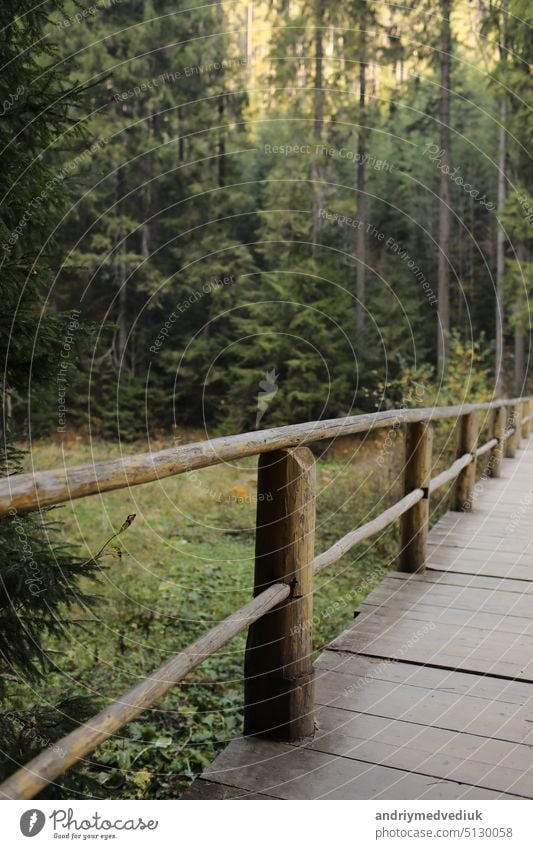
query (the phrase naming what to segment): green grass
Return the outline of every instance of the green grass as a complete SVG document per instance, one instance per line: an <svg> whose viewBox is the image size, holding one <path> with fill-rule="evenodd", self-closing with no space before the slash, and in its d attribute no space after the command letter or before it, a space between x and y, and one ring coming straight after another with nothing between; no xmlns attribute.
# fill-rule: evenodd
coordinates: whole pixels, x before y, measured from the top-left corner
<svg viewBox="0 0 533 849"><path fill-rule="evenodd" d="M250 599L252 592L255 507L255 460L251 458L146 485L78 500L55 511L64 540L78 544L84 557L93 556L130 514L137 514L133 524L110 545L122 549L104 556L97 589L100 601L89 610L80 606L71 614L78 622L71 628L69 642L50 645L56 669L34 695L24 687L16 694L20 702L35 697L53 704L68 695L94 695L103 706L143 678L207 629ZM84 769L95 781L89 794L106 798L175 798L229 740L241 733L243 692L242 673L245 634L240 635L190 675L188 679L101 747ZM363 444L354 457L319 460L317 467L318 497L316 552L323 551L342 535L380 512L399 495L394 470L385 472L371 460ZM356 606L393 565L397 547L397 527L356 548L317 578L314 599L314 648L318 654L325 644L351 623ZM34 446L32 464L39 469L86 462L117 455L116 445L75 441L65 449L46 441Z"/></svg>

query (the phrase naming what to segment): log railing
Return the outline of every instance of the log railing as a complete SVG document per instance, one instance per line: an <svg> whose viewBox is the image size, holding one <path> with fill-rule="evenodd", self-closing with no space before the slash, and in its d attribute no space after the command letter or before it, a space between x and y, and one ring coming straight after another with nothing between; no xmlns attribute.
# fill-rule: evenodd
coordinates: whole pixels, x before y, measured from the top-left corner
<svg viewBox="0 0 533 849"><path fill-rule="evenodd" d="M250 455L259 455L254 599L211 629L98 714L19 769L0 785L0 799L31 799L63 773L160 698L202 662L246 628L244 732L280 740L299 740L314 733L314 677L312 661L313 576L345 555L352 547L400 519L399 570L416 573L425 569L430 495L445 484L455 481L452 506L456 510L471 510L477 459L488 453L486 474L498 478L502 455L513 458L522 438L530 435L533 419L533 399L523 398L447 407L401 410L289 426L234 436L63 470L11 476L0 483L0 515L36 509L92 494L133 486ZM314 553L315 499L315 462L311 451L304 446L324 439L402 425L406 427L403 498L372 520L352 531L316 557ZM432 478L432 421L457 418L457 458L449 468ZM478 447L479 412L492 413L491 438Z"/></svg>

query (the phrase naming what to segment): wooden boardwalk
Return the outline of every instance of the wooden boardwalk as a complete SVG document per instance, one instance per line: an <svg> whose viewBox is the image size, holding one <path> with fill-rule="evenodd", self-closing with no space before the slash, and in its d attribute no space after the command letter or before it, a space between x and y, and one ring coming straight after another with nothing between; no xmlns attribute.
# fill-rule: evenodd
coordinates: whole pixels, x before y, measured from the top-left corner
<svg viewBox="0 0 533 849"><path fill-rule="evenodd" d="M533 439L527 439L513 460L503 460L501 479L480 479L472 513L447 513L430 532L428 570L416 576L393 571L362 603L353 625L332 642L316 662L316 730L313 738L297 745L244 737L233 741L188 791L185 798L365 799L456 799L533 798Z"/></svg>

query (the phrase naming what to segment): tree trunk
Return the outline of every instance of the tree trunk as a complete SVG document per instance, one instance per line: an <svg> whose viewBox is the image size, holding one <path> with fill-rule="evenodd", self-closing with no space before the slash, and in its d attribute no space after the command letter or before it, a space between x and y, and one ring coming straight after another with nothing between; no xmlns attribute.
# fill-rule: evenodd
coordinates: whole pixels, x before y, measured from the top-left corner
<svg viewBox="0 0 533 849"><path fill-rule="evenodd" d="M118 310L116 328L114 336L114 352L115 366L120 369L126 369L125 355L128 335L127 318L128 295L127 286L127 237L122 224L117 235L117 245L114 257L114 273L115 283L118 293ZM124 216L123 201L125 191L123 169L119 168L117 174L117 209L119 217Z"/></svg>
<svg viewBox="0 0 533 849"><path fill-rule="evenodd" d="M525 341L524 324L522 316L524 306L519 280L517 296L514 306L515 317L514 328L514 373L515 395L520 396L525 392ZM522 267L526 261L526 254L523 243L519 243L517 247L517 259L520 267Z"/></svg>
<svg viewBox="0 0 533 849"><path fill-rule="evenodd" d="M502 396L504 392L504 371L503 367L505 306L504 299L505 267L505 236L502 219L505 210L506 192L506 140L507 102L505 94L502 90L500 109L499 150L499 160L497 206L496 263L496 303L495 362L495 384L497 396ZM502 26L500 40L500 60L505 60L505 8L502 8Z"/></svg>
<svg viewBox="0 0 533 849"><path fill-rule="evenodd" d="M357 332L362 331L365 325L365 295L366 273L366 202L365 189L366 167L365 159L366 145L366 131L365 127L366 119L366 42L365 21L363 16L361 23L361 55L359 63L359 142L357 148L357 216L358 220L357 235L357 279L356 283L357 305Z"/></svg>
<svg viewBox="0 0 533 849"><path fill-rule="evenodd" d="M222 89L220 93L218 104L218 121L219 125L218 136L218 187L224 187L226 182L226 168L225 153L226 149L225 142L225 131L223 127L225 116L225 100L226 94L224 88L225 78L223 62L224 60L224 51L222 48L219 53L220 58L221 70ZM222 5L221 0L217 0L217 8L220 31L219 38L223 38L222 34L224 21L224 11Z"/></svg>
<svg viewBox="0 0 533 849"><path fill-rule="evenodd" d="M440 97L439 111L440 115L440 156L441 160L439 202L439 244L438 267L438 330L437 353L439 375L442 375L445 370L449 347L450 326L449 261L451 226L450 191L450 90L451 68L451 0L441 0L440 4L442 20L441 24Z"/></svg>
<svg viewBox="0 0 533 849"><path fill-rule="evenodd" d="M314 141L317 146L322 143L323 127L324 96L323 91L323 39L322 35L324 4L324 0L317 0L315 15L315 68L314 91ZM312 250L314 258L319 237L320 221L320 212L323 197L321 181L322 177L322 171L319 160L320 154L315 152L312 162L313 199L312 220Z"/></svg>
<svg viewBox="0 0 533 849"><path fill-rule="evenodd" d="M118 290L118 309L117 326L115 338L115 355L117 367L122 370L126 368L125 355L127 344L128 331L127 322L127 284L126 280L127 274L126 252L127 250L126 240L125 236L117 251L116 260L116 282ZM119 238L122 238L122 232Z"/></svg>
<svg viewBox="0 0 533 849"><path fill-rule="evenodd" d="M365 161L366 139L366 41L365 20L363 14L361 20L361 29L360 48L361 52L359 64L359 121L357 176L357 211L358 225L356 243L357 264L356 269L356 297L357 301L356 328L358 333L364 329L365 319L366 252L366 204L365 189L366 167Z"/></svg>
<svg viewBox="0 0 533 849"><path fill-rule="evenodd" d="M151 229L150 221L152 207L153 165L152 153L146 153L144 157L144 176L145 180L142 195L142 208L143 220L141 230L141 254L144 260L149 259L150 253ZM157 138L157 131L154 120L154 138Z"/></svg>

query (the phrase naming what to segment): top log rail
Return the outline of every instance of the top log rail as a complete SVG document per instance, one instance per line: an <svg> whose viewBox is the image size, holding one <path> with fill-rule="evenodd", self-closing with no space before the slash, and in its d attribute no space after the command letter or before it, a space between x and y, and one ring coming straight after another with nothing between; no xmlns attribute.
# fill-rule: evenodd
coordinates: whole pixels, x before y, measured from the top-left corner
<svg viewBox="0 0 533 849"><path fill-rule="evenodd" d="M21 512L47 507L89 495L126 488L234 460L267 452L301 446L322 440L405 424L459 417L476 411L510 407L517 409L520 399L499 399L491 402L450 406L395 410L299 424L218 438L154 452L147 452L111 460L105 460L68 469L59 469L12 476L0 481L0 516L13 511Z"/></svg>

